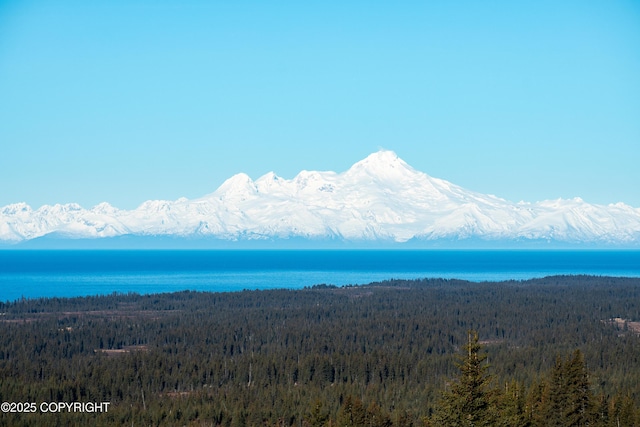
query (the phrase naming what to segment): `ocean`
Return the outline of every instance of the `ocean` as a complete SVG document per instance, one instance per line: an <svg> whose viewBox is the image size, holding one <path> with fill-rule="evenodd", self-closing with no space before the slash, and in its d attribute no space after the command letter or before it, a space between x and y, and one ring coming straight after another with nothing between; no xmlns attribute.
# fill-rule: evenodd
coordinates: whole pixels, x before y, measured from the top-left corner
<svg viewBox="0 0 640 427"><path fill-rule="evenodd" d="M640 251L468 250L173 250L2 250L0 254L0 301L13 301L21 298L66 297L136 292L142 294L191 290L219 292L276 288L297 289L318 284L331 284L335 285L362 284L389 279L442 278L455 278L478 282L485 281L522 280L553 275L582 275L640 277Z"/></svg>

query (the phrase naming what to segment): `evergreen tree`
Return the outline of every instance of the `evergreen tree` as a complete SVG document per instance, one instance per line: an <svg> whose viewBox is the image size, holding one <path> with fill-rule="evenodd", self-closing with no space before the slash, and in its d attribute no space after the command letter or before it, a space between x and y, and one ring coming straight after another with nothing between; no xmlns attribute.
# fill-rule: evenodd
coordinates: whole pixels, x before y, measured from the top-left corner
<svg viewBox="0 0 640 427"><path fill-rule="evenodd" d="M483 363L486 359L486 354L480 352L481 346L478 341L478 334L474 331L469 331L467 344L458 366L460 373L459 377L443 395L435 414L435 424L443 427L452 426L476 427L481 426L494 426L497 421L495 391L490 388L491 377L487 373L488 365Z"/></svg>
<svg viewBox="0 0 640 427"><path fill-rule="evenodd" d="M311 427L324 427L329 420L329 413L323 408L323 404L320 399L316 399L311 410L305 419L307 425Z"/></svg>
<svg viewBox="0 0 640 427"><path fill-rule="evenodd" d="M549 385L544 379L536 379L532 385L529 388L526 401L526 419L530 421L535 426L544 426L547 421L546 417L547 407L549 400Z"/></svg>
<svg viewBox="0 0 640 427"><path fill-rule="evenodd" d="M610 405L609 416L610 420L608 425L613 426L636 426L640 421L637 415L637 411L632 402L632 399L626 395L617 395L612 401Z"/></svg>
<svg viewBox="0 0 640 427"><path fill-rule="evenodd" d="M389 416L382 409L378 404L374 402L367 408L366 415L366 426L371 427L390 427L393 425Z"/></svg>
<svg viewBox="0 0 640 427"><path fill-rule="evenodd" d="M499 396L499 404L500 418L498 424L496 425L508 427L512 426L527 427L531 425L531 421L527 418L526 409L526 404L524 386L515 381L512 381L506 384L505 389Z"/></svg>
<svg viewBox="0 0 640 427"><path fill-rule="evenodd" d="M568 390L566 385L565 366L560 356L558 356L552 370L549 382L547 386L546 400L542 405L544 417L543 419L547 426L552 427L561 427L565 425L565 409L568 398Z"/></svg>
<svg viewBox="0 0 640 427"><path fill-rule="evenodd" d="M594 398L590 389L590 385L586 368L585 368L583 356L579 349L573 353L571 358L567 361L565 369L566 374L567 400L564 416L565 414L566 425L573 426L587 426L593 418L593 414L594 406L593 402Z"/></svg>
<svg viewBox="0 0 640 427"><path fill-rule="evenodd" d="M610 421L609 412L609 404L610 404L608 396L602 393L596 398L595 415L596 425L600 426L608 426Z"/></svg>
<svg viewBox="0 0 640 427"><path fill-rule="evenodd" d="M337 422L338 427L364 427L366 424L366 412L362 401L349 395L346 398L338 413Z"/></svg>
<svg viewBox="0 0 640 427"><path fill-rule="evenodd" d="M581 350L577 350L563 363L561 358L557 358L556 362L553 368L549 385L548 400L545 413L545 425L563 427L574 427L586 426L596 419L594 397L590 389L590 385Z"/></svg>

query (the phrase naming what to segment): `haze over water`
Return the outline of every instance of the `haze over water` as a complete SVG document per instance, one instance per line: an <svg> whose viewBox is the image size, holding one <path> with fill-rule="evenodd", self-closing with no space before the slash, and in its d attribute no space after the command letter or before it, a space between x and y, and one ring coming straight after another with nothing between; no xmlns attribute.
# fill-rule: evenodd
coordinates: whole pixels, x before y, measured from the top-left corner
<svg viewBox="0 0 640 427"><path fill-rule="evenodd" d="M640 277L640 251L472 251L308 250L303 251L281 250L252 250L236 251L214 250L201 251L183 250L139 251L0 251L0 301L12 301L20 298L65 297L134 292L143 294L192 290L219 292L276 288L297 289L322 283L335 285L362 284L394 278L406 279L425 278L457 278L476 282L487 281L521 280L552 275L590 275Z"/></svg>

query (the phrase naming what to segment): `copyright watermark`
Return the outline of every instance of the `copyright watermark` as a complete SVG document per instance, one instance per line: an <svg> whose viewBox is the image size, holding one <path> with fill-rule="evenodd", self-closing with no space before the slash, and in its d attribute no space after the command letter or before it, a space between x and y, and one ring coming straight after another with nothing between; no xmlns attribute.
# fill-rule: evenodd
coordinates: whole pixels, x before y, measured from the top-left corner
<svg viewBox="0 0 640 427"><path fill-rule="evenodd" d="M89 413L107 413L111 402L42 402L38 403L34 402L1 402L0 407L1 413Z"/></svg>

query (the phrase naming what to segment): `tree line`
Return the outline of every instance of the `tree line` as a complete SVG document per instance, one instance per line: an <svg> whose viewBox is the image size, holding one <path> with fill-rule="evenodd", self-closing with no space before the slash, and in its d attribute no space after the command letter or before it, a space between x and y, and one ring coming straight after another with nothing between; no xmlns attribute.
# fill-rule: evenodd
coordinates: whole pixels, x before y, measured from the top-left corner
<svg viewBox="0 0 640 427"><path fill-rule="evenodd" d="M0 304L0 401L111 401L108 413L0 414L1 425L217 425L224 426L383 425L406 426L439 425L635 425L640 405L640 343L635 324L640 320L640 279L581 276L555 276L537 280L477 283L445 279L393 280L358 286L339 287L320 285L300 290L271 290L224 293L186 292L147 295L119 294L73 298L27 299ZM483 414L480 420L469 419L458 398L468 385L461 374L470 345L478 358L477 368L483 393L471 413ZM579 417L567 402L580 402ZM583 393L579 399L574 391L580 389Z"/></svg>

